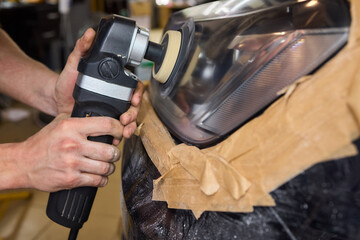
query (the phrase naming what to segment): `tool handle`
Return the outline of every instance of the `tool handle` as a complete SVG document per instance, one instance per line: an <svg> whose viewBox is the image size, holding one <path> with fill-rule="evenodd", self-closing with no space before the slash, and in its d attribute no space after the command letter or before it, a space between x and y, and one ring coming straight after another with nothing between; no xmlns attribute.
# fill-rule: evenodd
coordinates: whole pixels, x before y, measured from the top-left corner
<svg viewBox="0 0 360 240"><path fill-rule="evenodd" d="M79 229L82 227L83 223L87 221L97 191L97 187L79 187L74 189L58 191L50 194L46 212L49 218L62 225L74 229ZM83 117L106 116L118 119L122 113L107 105L102 103L90 102L84 103L76 102L71 117ZM88 140L112 144L113 137L105 134L104 136L88 137ZM129 108L130 103L124 102L123 111Z"/></svg>
<svg viewBox="0 0 360 240"><path fill-rule="evenodd" d="M101 19L94 41L89 50L80 60L78 67L79 74L74 89L73 95L75 102L72 117L83 117L106 116L118 119L130 106L130 102L133 92L137 85L137 77L133 74L124 68L131 61L135 62L141 60L147 44L145 44L148 39L144 31L139 31L135 21L114 15ZM62 191L50 194L46 212L49 218L58 223L64 226L72 229L70 236L72 238L76 238L77 230L81 228L84 222L88 219L95 196L97 191L97 187L81 187ZM113 136L99 136L95 137L88 137L89 140L111 144L113 140Z"/></svg>

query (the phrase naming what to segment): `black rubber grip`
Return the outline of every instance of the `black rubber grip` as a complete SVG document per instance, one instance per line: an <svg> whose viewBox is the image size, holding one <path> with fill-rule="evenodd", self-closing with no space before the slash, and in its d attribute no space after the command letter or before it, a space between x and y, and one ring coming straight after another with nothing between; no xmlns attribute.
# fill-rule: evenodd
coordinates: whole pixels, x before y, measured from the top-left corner
<svg viewBox="0 0 360 240"><path fill-rule="evenodd" d="M50 194L46 212L48 217L57 223L69 228L78 229L82 227L83 223L87 221L91 210L94 199L96 195L97 189L96 187L81 187L73 189L59 191Z"/></svg>
<svg viewBox="0 0 360 240"><path fill-rule="evenodd" d="M48 217L57 223L69 228L75 228L79 229L82 227L83 223L87 221L90 213L97 190L97 187L80 187L74 189L58 191L50 194L46 212ZM91 101L87 102L76 102L71 117L85 117L106 116L118 119L122 113L111 106L102 103L98 103L95 101ZM113 137L108 135L103 136L88 137L89 140L103 143L112 144ZM117 106L121 109L125 111L130 105L127 101L123 103L127 106ZM82 89L82 93L87 90Z"/></svg>

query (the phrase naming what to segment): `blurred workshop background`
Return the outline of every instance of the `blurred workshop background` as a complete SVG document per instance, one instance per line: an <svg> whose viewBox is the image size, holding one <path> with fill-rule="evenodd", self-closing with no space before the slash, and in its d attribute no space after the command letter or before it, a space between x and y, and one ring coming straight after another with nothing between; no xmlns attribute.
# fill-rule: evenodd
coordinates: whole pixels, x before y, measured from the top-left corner
<svg viewBox="0 0 360 240"><path fill-rule="evenodd" d="M130 17L136 21L138 25L151 30L151 37L154 41L160 38L161 30L166 24L171 13L185 8L191 6L206 2L206 0L46 0L2 0L0 10L0 25L16 42L29 56L42 62L52 69L57 71L61 70L77 39L90 27L96 28L100 18L109 14L117 14L123 16Z"/></svg>

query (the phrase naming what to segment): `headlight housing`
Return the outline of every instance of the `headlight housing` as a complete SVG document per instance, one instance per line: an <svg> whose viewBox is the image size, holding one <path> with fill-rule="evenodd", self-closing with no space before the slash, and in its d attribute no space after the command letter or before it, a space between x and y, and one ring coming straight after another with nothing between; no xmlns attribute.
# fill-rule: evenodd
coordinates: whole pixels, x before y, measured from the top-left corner
<svg viewBox="0 0 360 240"><path fill-rule="evenodd" d="M314 71L346 44L350 22L350 15L346 1L340 0L249 0L237 1L232 0L214 2L186 9L173 15L169 21L165 30L173 30L186 29L190 36L186 51L186 55L180 67L171 77L165 85L159 83L151 79L151 99L157 113L172 134L184 142L203 147L217 142L253 117L277 98L277 93L283 88L301 77Z"/></svg>

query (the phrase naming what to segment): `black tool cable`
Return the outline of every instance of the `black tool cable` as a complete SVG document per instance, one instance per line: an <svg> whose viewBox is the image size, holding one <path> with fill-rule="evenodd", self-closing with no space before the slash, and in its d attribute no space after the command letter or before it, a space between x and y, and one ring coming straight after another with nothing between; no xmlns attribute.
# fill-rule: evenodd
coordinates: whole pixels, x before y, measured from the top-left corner
<svg viewBox="0 0 360 240"><path fill-rule="evenodd" d="M69 235L68 240L76 240L79 230L78 228L71 228Z"/></svg>

